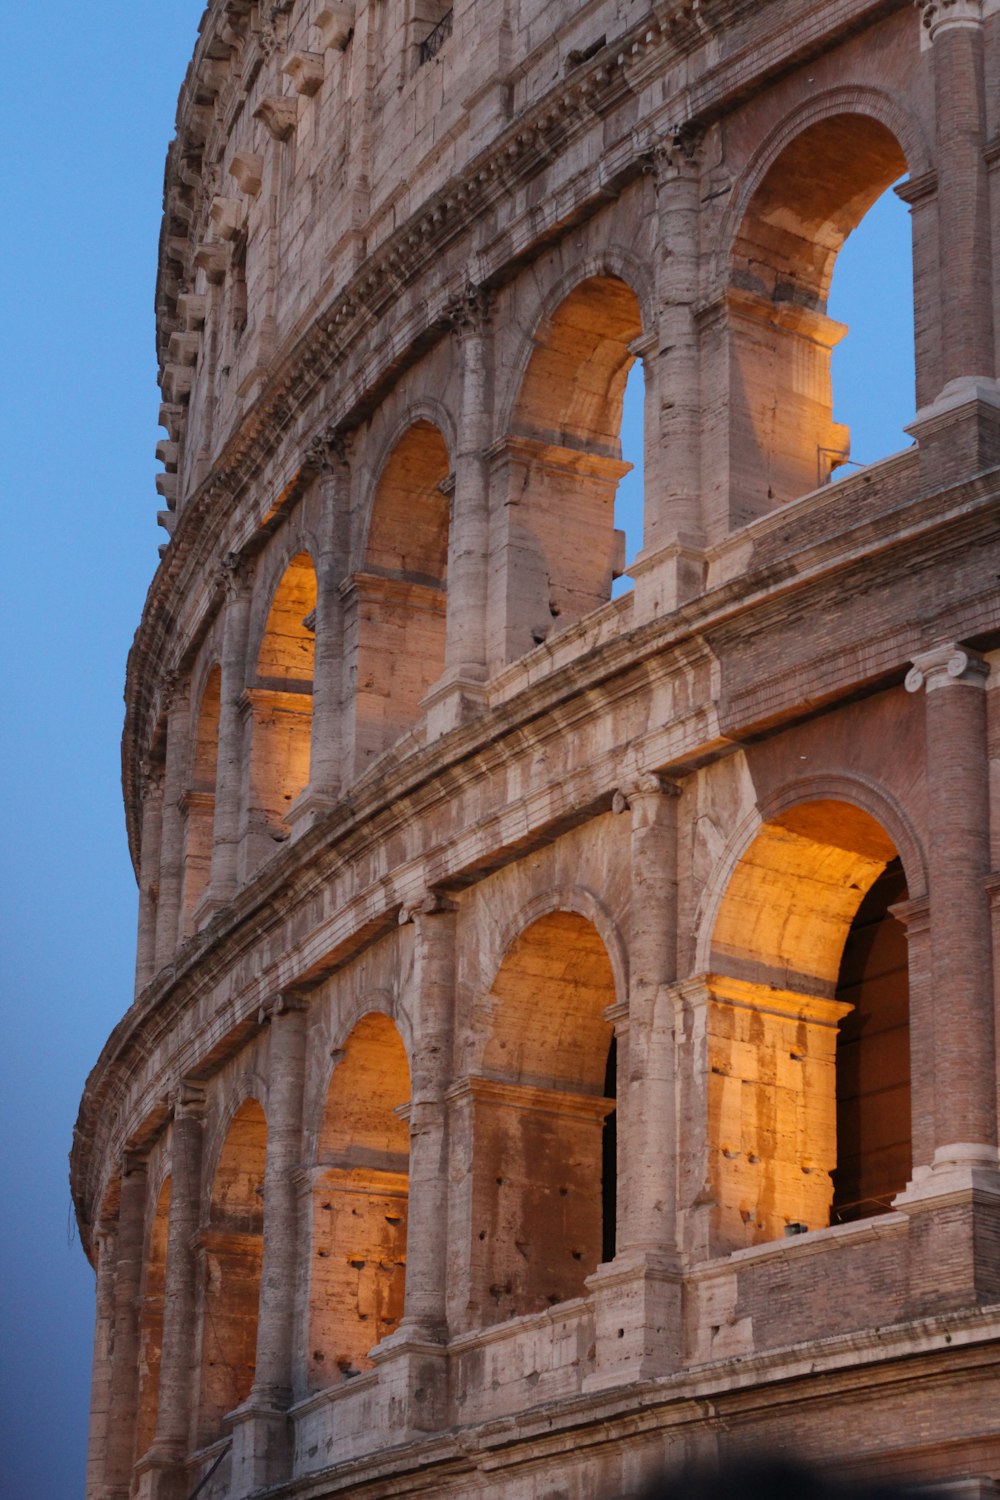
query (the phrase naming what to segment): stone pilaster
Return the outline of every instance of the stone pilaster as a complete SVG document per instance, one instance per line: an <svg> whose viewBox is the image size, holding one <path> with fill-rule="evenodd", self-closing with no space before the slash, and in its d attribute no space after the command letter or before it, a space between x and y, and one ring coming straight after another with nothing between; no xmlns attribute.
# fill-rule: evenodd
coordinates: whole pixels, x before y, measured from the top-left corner
<svg viewBox="0 0 1000 1500"><path fill-rule="evenodd" d="M429 733L436 735L465 720L482 701L482 686L487 674L486 632L490 512L490 467L487 455L491 440L493 357L489 293L471 285L450 314L461 356L462 386L461 410L454 465L455 480L449 534L445 675L426 697Z"/></svg>
<svg viewBox="0 0 1000 1500"><path fill-rule="evenodd" d="M114 1224L102 1221L93 1234L97 1254L96 1277L96 1299L85 1493L85 1500L102 1500L105 1493L105 1471L112 1412L111 1377L114 1342L115 1306L116 1230Z"/></svg>
<svg viewBox="0 0 1000 1500"><path fill-rule="evenodd" d="M163 1328L157 1416L154 1443L138 1464L138 1500L185 1500L188 1484L185 1464L191 1441L191 1428L198 1376L193 1333L197 1319L198 1263L194 1241L201 1217L201 1178L204 1126L205 1096L202 1088L184 1080L174 1096L170 1140L170 1204L167 1237Z"/></svg>
<svg viewBox="0 0 1000 1500"><path fill-rule="evenodd" d="M922 25L931 42L935 91L938 216L941 263L941 392L931 404L918 412L910 430L920 443L924 466L933 482L944 483L1000 462L1000 391L995 360L991 243L988 170L985 152L987 127L984 69L983 5L980 0L918 0Z"/></svg>
<svg viewBox="0 0 1000 1500"><path fill-rule="evenodd" d="M380 1369L380 1383L388 1385L408 1428L414 1431L436 1430L446 1423L446 1374L444 1346L447 1335L446 1289L449 1273L448 1216L448 1089L451 1084L457 915L455 905L439 892L429 892L421 902L399 914L401 923L413 922L415 943L411 1069L410 1136L406 1279L404 1316L396 1333L383 1341L371 1355Z"/></svg>
<svg viewBox="0 0 1000 1500"><path fill-rule="evenodd" d="M996 1270L980 1262L986 1220L1000 1221L1000 1157L997 1150L997 1077L989 896L989 809L985 682L989 665L967 646L948 644L917 655L905 681L908 692L925 692L929 821L927 844L930 929L930 962L933 990L933 1155L931 1163L915 1165L913 1179L895 1205L912 1216L912 1298L918 1310L929 1300L963 1303L998 1291Z"/></svg>
<svg viewBox="0 0 1000 1500"><path fill-rule="evenodd" d="M236 893L241 803L244 779L244 721L240 704L246 680L246 662L251 594L251 575L249 565L237 556L229 556L224 560L221 575L226 594L222 649L215 816L210 885L196 918L201 923L210 912L227 902Z"/></svg>
<svg viewBox="0 0 1000 1500"><path fill-rule="evenodd" d="M631 872L627 1062L619 1065L618 1106L624 1121L618 1139L628 1143L627 1183L614 1261L587 1280L595 1302L596 1370L589 1384L595 1388L670 1370L679 1356L681 1286L676 1230L676 1135L674 1005L669 986L676 976L677 785L656 775L646 774L616 794L615 811L628 812L631 822Z"/></svg>
<svg viewBox="0 0 1000 1500"><path fill-rule="evenodd" d="M190 750L190 712L189 685L178 683L171 696L167 719L167 738L161 830L159 887L156 930L155 965L158 971L173 960L180 940L185 840L185 818L182 802Z"/></svg>
<svg viewBox="0 0 1000 1500"><path fill-rule="evenodd" d="M316 562L317 586L309 785L294 801L287 815L294 840L336 803L342 789L346 759L346 744L343 719L344 671L344 610L340 586L346 576L351 494L350 452L348 439L338 433L315 442L307 457L307 466L319 475L321 510L321 540Z"/></svg>
<svg viewBox="0 0 1000 1500"><path fill-rule="evenodd" d="M106 1461L103 1487L96 1490L103 1500L125 1500L130 1493L134 1453L138 1390L139 1312L147 1187L146 1160L127 1154L123 1161L115 1255L113 1329L109 1376L110 1416L107 1432Z"/></svg>
<svg viewBox="0 0 1000 1500"><path fill-rule="evenodd" d="M149 766L144 768L141 841L135 994L139 995L154 976L156 969L156 937L164 786L162 768Z"/></svg>
<svg viewBox="0 0 1000 1500"><path fill-rule="evenodd" d="M233 1430L233 1497L243 1496L287 1477L291 1455L287 1409L292 1399L297 1276L300 1272L300 1206L299 1175L302 1147L302 1122L307 1018L305 1002L279 995L271 1010L268 1073L268 1124L264 1188L264 1225L255 1376L248 1400L230 1416Z"/></svg>
<svg viewBox="0 0 1000 1500"><path fill-rule="evenodd" d="M704 573L704 540L701 510L701 403L699 332L695 314L698 297L700 198L700 165L695 141L679 137L656 147L650 165L655 175L658 240L656 260L656 325L635 349L643 359L645 385L644 456L645 501L643 549L628 571L635 578L637 618L648 618L672 609L701 591Z"/></svg>

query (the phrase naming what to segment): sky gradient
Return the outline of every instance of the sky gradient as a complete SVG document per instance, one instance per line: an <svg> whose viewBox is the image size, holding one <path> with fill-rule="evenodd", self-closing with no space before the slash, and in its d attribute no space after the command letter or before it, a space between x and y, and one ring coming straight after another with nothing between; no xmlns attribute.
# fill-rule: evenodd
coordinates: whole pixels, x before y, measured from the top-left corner
<svg viewBox="0 0 1000 1500"><path fill-rule="evenodd" d="M77 3L7 6L5 204L0 285L4 328L0 463L5 525L0 600L12 680L0 726L5 853L0 872L0 1000L3 1018L0 1179L7 1220L0 1246L0 1442L5 1500L66 1500L82 1494L93 1308L93 1276L74 1233L68 1189L67 1154L84 1079L132 995L136 891L124 835L119 755L125 658L164 534L155 524L156 365L153 343L153 291L165 148L172 134L176 96L194 43L202 0L104 0L81 16ZM913 415L908 212L888 194L848 243L838 264L830 312L855 327L836 357L836 417L853 425L853 458L868 462L907 444L900 426ZM624 456L639 461L635 399L623 437Z"/></svg>

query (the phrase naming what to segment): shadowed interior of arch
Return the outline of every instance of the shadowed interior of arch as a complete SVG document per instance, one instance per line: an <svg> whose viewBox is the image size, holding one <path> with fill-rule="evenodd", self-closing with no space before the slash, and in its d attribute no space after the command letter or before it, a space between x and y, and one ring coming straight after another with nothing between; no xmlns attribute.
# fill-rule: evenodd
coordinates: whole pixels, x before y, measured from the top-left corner
<svg viewBox="0 0 1000 1500"><path fill-rule="evenodd" d="M252 1097L242 1104L229 1126L214 1172L208 1223L201 1237L204 1249L205 1279L201 1341L201 1395L199 1407L199 1437L204 1444L220 1436L222 1417L248 1397L255 1373L259 1291L263 1246L263 1198L267 1129L263 1107Z"/></svg>
<svg viewBox="0 0 1000 1500"><path fill-rule="evenodd" d="M542 1309L585 1293L585 1279L600 1262L605 1247L613 1243L613 1196L602 1190L603 1157L608 1148L604 1123L615 1107L604 1091L612 1074L609 1059L613 1032L603 1013L616 999L613 971L603 941L590 921L574 912L559 911L536 920L510 944L490 993L490 1034L483 1054L482 1077L474 1081L475 1254L478 1258L478 1315L484 1325Z"/></svg>
<svg viewBox="0 0 1000 1500"><path fill-rule="evenodd" d="M312 1225L308 1378L311 1389L319 1389L352 1377L371 1367L370 1350L397 1327L404 1309L409 1151L409 1133L405 1109L410 1097L410 1079L405 1049L394 1023L384 1014L370 1013L357 1022L335 1062L325 1105L312 1191Z"/></svg>
<svg viewBox="0 0 1000 1500"><path fill-rule="evenodd" d="M731 432L730 447L730 523L741 524L826 482L834 469L849 458L850 432L833 418L831 351L847 330L827 317L827 299L836 258L844 242L883 192L908 169L899 141L885 125L869 116L844 112L812 123L787 144L766 172L749 203L733 246L729 295Z"/></svg>
<svg viewBox="0 0 1000 1500"><path fill-rule="evenodd" d="M423 418L409 427L394 447L381 472L374 497L363 569L353 577L353 608L347 612L347 645L356 656L355 723L357 769L361 770L416 722L425 693L443 674L445 663L447 566L449 539L449 500L446 492L451 463L443 436L433 423Z"/></svg>
<svg viewBox="0 0 1000 1500"><path fill-rule="evenodd" d="M818 800L794 807L764 823L733 871L715 921L708 986L708 1131L717 1195L717 1230L721 1246L732 1248L779 1236L789 1223L821 1228L831 1220L881 1213L905 1185L910 1169L908 987L903 934L888 908L907 894L895 848L882 826L867 812L840 801ZM835 1195L831 1179L843 1150Z"/></svg>

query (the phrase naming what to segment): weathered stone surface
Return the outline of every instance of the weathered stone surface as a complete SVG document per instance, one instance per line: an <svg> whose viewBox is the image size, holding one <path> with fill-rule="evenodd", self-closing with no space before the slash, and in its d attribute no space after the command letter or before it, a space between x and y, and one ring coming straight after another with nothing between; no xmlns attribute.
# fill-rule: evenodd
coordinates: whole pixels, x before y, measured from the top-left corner
<svg viewBox="0 0 1000 1500"><path fill-rule="evenodd" d="M99 1272L87 1500L235 1500L246 1495L501 1495L510 1500L635 1494L662 1463L771 1445L986 1496L1000 1480L995 1391L1000 1327L1000 1161L997 1148L997 956L1000 952L1000 205L998 4L764 0L339 3L211 0L182 93L168 167L157 311L168 537L129 662L123 782L140 895L136 996L87 1081L71 1172L82 1239ZM833 417L827 289L840 246L876 198L902 174L914 228L915 448L830 485L850 435ZM630 593L609 597L623 562L614 516L623 385L635 359L645 370L645 534Z"/></svg>

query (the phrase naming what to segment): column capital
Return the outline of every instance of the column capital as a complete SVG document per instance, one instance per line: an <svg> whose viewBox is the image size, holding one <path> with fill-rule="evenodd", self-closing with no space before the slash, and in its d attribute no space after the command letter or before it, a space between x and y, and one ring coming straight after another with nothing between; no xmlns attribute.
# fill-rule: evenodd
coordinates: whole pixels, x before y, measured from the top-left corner
<svg viewBox="0 0 1000 1500"><path fill-rule="evenodd" d="M645 169L655 177L657 189L678 179L696 177L701 169L700 153L704 135L704 131L690 122L678 122L668 126L663 133L654 139L645 155Z"/></svg>
<svg viewBox="0 0 1000 1500"><path fill-rule="evenodd" d="M228 600L232 601L247 598L253 575L253 564L250 558L238 552L228 552L221 560L218 576L218 581L225 593Z"/></svg>
<svg viewBox="0 0 1000 1500"><path fill-rule="evenodd" d="M207 1097L205 1087L185 1077L179 1081L170 1095L169 1100L175 1122L182 1118L203 1119L206 1109Z"/></svg>
<svg viewBox="0 0 1000 1500"><path fill-rule="evenodd" d="M154 761L147 757L140 759L139 769L143 800L151 796L162 797L164 782L164 766L162 761Z"/></svg>
<svg viewBox="0 0 1000 1500"><path fill-rule="evenodd" d="M458 298L448 307L446 315L454 331L460 339L483 335L489 325L492 313L493 299L491 291L483 285L478 285L469 281Z"/></svg>
<svg viewBox="0 0 1000 1500"><path fill-rule="evenodd" d="M270 1000L261 1003L258 1013L258 1024L263 1025L288 1014L303 1014L309 1009L309 1003L306 996L292 992L277 992Z"/></svg>
<svg viewBox="0 0 1000 1500"><path fill-rule="evenodd" d="M301 466L305 473L317 473L330 476L349 473L353 433L334 426L315 434L307 443Z"/></svg>
<svg viewBox="0 0 1000 1500"><path fill-rule="evenodd" d="M980 28L983 23L983 0L913 0L920 14L922 26L932 41L946 30L961 28Z"/></svg>
<svg viewBox="0 0 1000 1500"><path fill-rule="evenodd" d="M984 687L991 666L977 653L962 644L949 643L915 655L912 659L912 666L905 679L905 687L908 692L915 693L925 686L928 692L953 685Z"/></svg>
<svg viewBox="0 0 1000 1500"><path fill-rule="evenodd" d="M452 913L457 910L457 905L444 891L429 889L424 895L411 903L400 907L398 918L399 925L403 926L415 921L420 917L424 917Z"/></svg>
<svg viewBox="0 0 1000 1500"><path fill-rule="evenodd" d="M614 793L612 804L612 812L619 814L631 809L634 803L643 799L664 797L673 798L681 795L682 788L678 783L665 776L651 772L641 772L625 781Z"/></svg>

